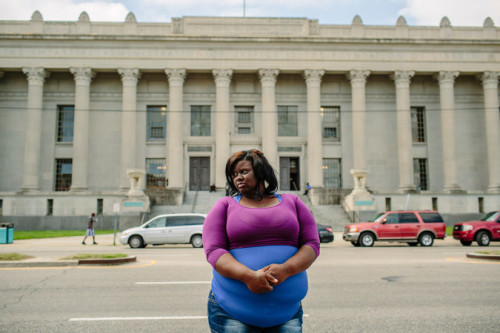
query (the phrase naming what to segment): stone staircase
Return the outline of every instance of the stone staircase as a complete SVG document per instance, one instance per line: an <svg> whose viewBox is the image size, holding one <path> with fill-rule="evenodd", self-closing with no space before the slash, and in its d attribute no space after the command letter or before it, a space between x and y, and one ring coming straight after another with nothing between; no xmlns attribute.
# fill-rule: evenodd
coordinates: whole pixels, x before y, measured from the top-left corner
<svg viewBox="0 0 500 333"><path fill-rule="evenodd" d="M146 216L146 220L161 214L186 213L198 213L207 214L216 202L216 201L225 196L225 192L223 191L212 192L204 191L186 191L183 205L179 206L153 206L150 213ZM304 203L310 208L318 224L331 225L335 232L342 232L344 225L351 223L349 219L341 205L312 205L312 204L308 196L304 195L300 192L284 192L287 193L292 193L299 196Z"/></svg>

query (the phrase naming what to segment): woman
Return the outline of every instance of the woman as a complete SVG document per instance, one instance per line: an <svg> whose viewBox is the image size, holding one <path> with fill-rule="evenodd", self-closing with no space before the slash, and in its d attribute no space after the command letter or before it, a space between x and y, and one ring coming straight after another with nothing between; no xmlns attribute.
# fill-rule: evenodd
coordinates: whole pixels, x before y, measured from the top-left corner
<svg viewBox="0 0 500 333"><path fill-rule="evenodd" d="M231 196L220 199L209 212L203 227L203 243L207 259L214 269L213 274L212 287L208 302L208 315L211 332L302 332L302 312L301 301L306 295L308 286L306 270L315 260L319 253L319 238L315 221L309 209L295 194L275 194L278 184L274 170L260 151L256 150L238 151L228 159L225 172Z"/></svg>

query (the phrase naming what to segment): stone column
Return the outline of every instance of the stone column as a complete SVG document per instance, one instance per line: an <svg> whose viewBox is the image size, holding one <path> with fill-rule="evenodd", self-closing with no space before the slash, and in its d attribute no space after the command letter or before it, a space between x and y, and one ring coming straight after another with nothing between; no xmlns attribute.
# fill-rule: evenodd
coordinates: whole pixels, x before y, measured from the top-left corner
<svg viewBox="0 0 500 333"><path fill-rule="evenodd" d="M483 84L486 130L486 144L488 163L488 173L489 177L488 188L488 193L500 194L500 133L499 126L500 122L498 90L498 78L500 74L499 72L484 72L481 78Z"/></svg>
<svg viewBox="0 0 500 333"><path fill-rule="evenodd" d="M169 108L167 120L167 169L168 187L181 189L184 188L184 158L183 135L183 130L184 126L183 121L183 87L186 76L186 69L166 69L165 72L168 78L169 84Z"/></svg>
<svg viewBox="0 0 500 333"><path fill-rule="evenodd" d="M118 69L118 72L121 76L123 89L122 94L122 114L121 153L120 176L120 190L124 191L128 190L130 185L129 182L128 169L136 169L136 116L137 102L136 104L137 83L140 76L139 69L127 68L125 69Z"/></svg>
<svg viewBox="0 0 500 333"><path fill-rule="evenodd" d="M22 68L23 72L27 75L28 83L28 94L26 118L26 133L25 138L24 161L23 165L24 167L23 184L21 190L23 192L39 192L39 186L40 160L41 143L42 121L43 97L43 86L47 74L44 68Z"/></svg>
<svg viewBox="0 0 500 333"><path fill-rule="evenodd" d="M458 164L456 153L456 140L455 117L454 86L455 78L459 76L459 72L443 71L439 73L438 78L440 90L441 116L443 155L444 189L444 191L450 193L457 192L461 192L460 186L458 184Z"/></svg>
<svg viewBox="0 0 500 333"><path fill-rule="evenodd" d="M75 81L75 106L74 125L72 182L70 191L84 191L88 189L88 182L89 138L89 122L90 112L89 108L90 90L90 86L91 80L94 74L91 68L70 68L70 72L74 75Z"/></svg>
<svg viewBox="0 0 500 333"><path fill-rule="evenodd" d="M396 71L393 77L396 87L397 136L398 140L399 184L398 192L406 193L415 191L413 168L413 157L412 150L413 144L411 122L410 91L410 81L414 74L414 71Z"/></svg>
<svg viewBox="0 0 500 333"><path fill-rule="evenodd" d="M277 155L277 145L276 143L278 131L278 121L275 97L275 87L279 70L277 69L262 69L258 71L261 82L262 90L262 149L270 164L277 170L279 166Z"/></svg>
<svg viewBox="0 0 500 333"><path fill-rule="evenodd" d="M320 91L322 77L324 74L324 70L305 70L304 74L307 87L307 138L308 168L308 181L312 188L323 187L322 166L322 135L321 110L321 89Z"/></svg>
<svg viewBox="0 0 500 333"><path fill-rule="evenodd" d="M352 104L353 146L353 170L357 170L365 172L367 168L366 162L365 149L366 144L365 140L366 114L366 82L370 72L365 70L353 70L348 74L348 78L351 82L352 92Z"/></svg>
<svg viewBox="0 0 500 333"><path fill-rule="evenodd" d="M225 188L226 183L225 172L225 168L226 162L230 154L230 137L229 133L230 127L230 90L229 88L233 71L226 69L214 69L213 71L216 87L216 136L215 140L216 144L215 151L215 184L217 188Z"/></svg>

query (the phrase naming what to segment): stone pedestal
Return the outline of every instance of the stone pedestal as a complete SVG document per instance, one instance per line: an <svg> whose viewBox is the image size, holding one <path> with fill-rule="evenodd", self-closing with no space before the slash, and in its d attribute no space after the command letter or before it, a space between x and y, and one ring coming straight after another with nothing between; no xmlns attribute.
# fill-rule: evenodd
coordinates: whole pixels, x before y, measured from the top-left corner
<svg viewBox="0 0 500 333"><path fill-rule="evenodd" d="M142 186L145 174L145 171L141 169L128 169L127 172L129 178L130 184L130 188L127 194L129 197L144 196L146 196L145 195L142 189Z"/></svg>
<svg viewBox="0 0 500 333"><path fill-rule="evenodd" d="M127 197L122 199L120 203L120 230L123 230L132 227L138 226L144 222L142 218L150 209L150 201L148 196L146 196L142 189L142 185L145 177L145 171L141 169L128 169L127 173L130 183L130 188L127 194Z"/></svg>
<svg viewBox="0 0 500 333"><path fill-rule="evenodd" d="M345 197L343 204L344 209L347 213L368 210L375 210L375 206L374 199L373 195L369 193L366 189L366 180L367 172L364 170L351 170L351 174L354 180L354 189L350 194Z"/></svg>

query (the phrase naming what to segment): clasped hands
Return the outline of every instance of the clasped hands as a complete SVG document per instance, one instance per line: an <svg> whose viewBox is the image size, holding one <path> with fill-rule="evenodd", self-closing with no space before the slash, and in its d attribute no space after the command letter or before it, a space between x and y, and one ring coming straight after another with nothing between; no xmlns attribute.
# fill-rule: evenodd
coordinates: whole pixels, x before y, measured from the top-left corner
<svg viewBox="0 0 500 333"><path fill-rule="evenodd" d="M271 264L260 269L256 271L252 271L252 273L245 282L250 291L257 294L269 292L273 291L274 287L278 284L286 280L290 275L287 268L287 264Z"/></svg>

